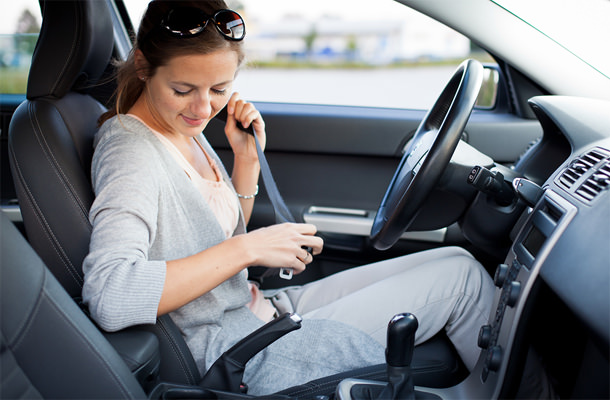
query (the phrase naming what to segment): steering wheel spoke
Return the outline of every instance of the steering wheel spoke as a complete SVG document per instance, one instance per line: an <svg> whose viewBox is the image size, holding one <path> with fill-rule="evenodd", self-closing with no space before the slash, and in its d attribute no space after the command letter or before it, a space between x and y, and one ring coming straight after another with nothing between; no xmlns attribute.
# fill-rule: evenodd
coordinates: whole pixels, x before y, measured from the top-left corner
<svg viewBox="0 0 610 400"><path fill-rule="evenodd" d="M483 68L480 62L473 60L466 60L459 66L435 103L421 122L402 159L388 187L375 217L371 232L371 240L375 249L384 250L390 248L411 225L422 205L439 180L456 148L476 101L482 82Z"/></svg>

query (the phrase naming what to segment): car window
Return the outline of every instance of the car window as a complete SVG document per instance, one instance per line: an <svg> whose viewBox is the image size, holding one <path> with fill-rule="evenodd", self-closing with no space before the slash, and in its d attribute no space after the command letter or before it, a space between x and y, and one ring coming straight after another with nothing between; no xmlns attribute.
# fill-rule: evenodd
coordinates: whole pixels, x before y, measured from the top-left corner
<svg viewBox="0 0 610 400"><path fill-rule="evenodd" d="M428 109L436 99L459 63L468 58L475 58L485 62L493 62L492 58L472 44L467 38L443 25L392 0L377 0L372 9L368 0L313 0L299 3L283 0L227 0L228 5L242 15L246 22L247 30L245 45L247 61L238 74L234 87L245 98L254 101L365 106ZM132 0L125 3L136 27L148 2L141 0ZM495 99L492 95L486 106L492 106Z"/></svg>
<svg viewBox="0 0 610 400"><path fill-rule="evenodd" d="M26 91L28 72L32 56L41 26L41 15L38 0L21 0L17 2L4 2L0 16L0 94L7 95L23 95Z"/></svg>
<svg viewBox="0 0 610 400"><path fill-rule="evenodd" d="M610 0L590 0L586 1L568 0L494 0L495 3L506 9L554 40L559 44L610 78L610 52L601 50L610 46L610 25L608 21L610 14Z"/></svg>
<svg viewBox="0 0 610 400"><path fill-rule="evenodd" d="M21 221L13 180L10 172L8 152L8 128L13 111L25 98L28 72L41 23L40 9L37 0L20 0L18 1L3 1L0 13L0 176L0 205L2 212L6 212L13 221Z"/></svg>

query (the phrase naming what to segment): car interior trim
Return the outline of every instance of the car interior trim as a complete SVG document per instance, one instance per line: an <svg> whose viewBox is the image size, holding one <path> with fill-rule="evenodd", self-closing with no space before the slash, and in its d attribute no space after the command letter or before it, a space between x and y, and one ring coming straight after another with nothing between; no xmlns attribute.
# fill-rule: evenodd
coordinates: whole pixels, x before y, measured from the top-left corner
<svg viewBox="0 0 610 400"><path fill-rule="evenodd" d="M305 222L315 225L320 233L334 233L369 237L373 223L375 212L364 210L328 207L312 206L307 209L303 216ZM400 238L404 239L440 243L444 243L447 232L447 228L425 231L409 231L402 234Z"/></svg>
<svg viewBox="0 0 610 400"><path fill-rule="evenodd" d="M23 222L23 219L21 213L20 207L17 205L2 205L1 208L2 212L4 212L8 217L10 221L15 223L15 222L19 223Z"/></svg>

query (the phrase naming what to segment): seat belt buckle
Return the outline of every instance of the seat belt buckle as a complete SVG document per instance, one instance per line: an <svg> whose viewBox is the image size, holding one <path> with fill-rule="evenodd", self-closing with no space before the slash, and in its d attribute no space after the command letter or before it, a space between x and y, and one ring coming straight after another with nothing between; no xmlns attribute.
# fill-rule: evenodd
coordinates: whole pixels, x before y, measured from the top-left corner
<svg viewBox="0 0 610 400"><path fill-rule="evenodd" d="M286 280L291 280L293 276L293 269L289 268L281 268L279 273L279 277Z"/></svg>

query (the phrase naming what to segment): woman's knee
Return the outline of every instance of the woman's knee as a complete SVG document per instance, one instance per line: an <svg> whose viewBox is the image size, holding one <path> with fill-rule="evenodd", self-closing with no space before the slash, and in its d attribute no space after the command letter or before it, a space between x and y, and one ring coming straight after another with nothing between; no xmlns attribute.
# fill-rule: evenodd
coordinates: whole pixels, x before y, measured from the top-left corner
<svg viewBox="0 0 610 400"><path fill-rule="evenodd" d="M464 295L475 298L493 296L493 282L489 274L485 269L470 253L465 250L462 251L457 248L452 252L452 256L446 258L440 262L435 263L432 267L437 269L437 275L439 280L436 284L443 285L449 290L454 293L461 293Z"/></svg>
<svg viewBox="0 0 610 400"><path fill-rule="evenodd" d="M494 284L492 283L491 277L482 264L469 254L467 255L456 257L456 267L460 275L464 276L464 280L469 286L482 287Z"/></svg>

